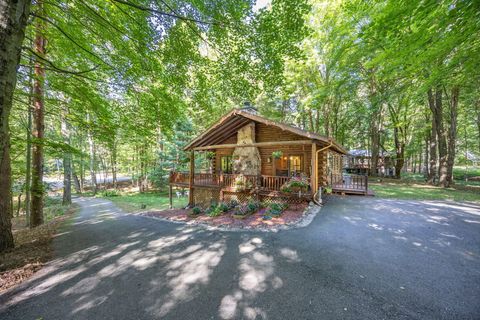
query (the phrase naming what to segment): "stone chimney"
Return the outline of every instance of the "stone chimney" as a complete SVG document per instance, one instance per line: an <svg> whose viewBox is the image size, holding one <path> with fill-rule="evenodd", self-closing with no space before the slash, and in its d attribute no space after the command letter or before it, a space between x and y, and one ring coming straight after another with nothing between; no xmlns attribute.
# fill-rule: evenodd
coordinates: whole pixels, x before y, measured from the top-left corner
<svg viewBox="0 0 480 320"><path fill-rule="evenodd" d="M241 146L243 145L247 145L255 143L255 124L256 123L252 122L238 130L237 137L237 146L233 153L233 169L234 173L248 175L261 175L261 161L260 154L257 147L253 146Z"/></svg>

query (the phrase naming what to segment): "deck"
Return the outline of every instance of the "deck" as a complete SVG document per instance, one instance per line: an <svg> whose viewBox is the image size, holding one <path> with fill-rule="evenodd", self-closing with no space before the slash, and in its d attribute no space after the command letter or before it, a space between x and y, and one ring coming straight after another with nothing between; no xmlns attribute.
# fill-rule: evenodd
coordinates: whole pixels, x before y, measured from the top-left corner
<svg viewBox="0 0 480 320"><path fill-rule="evenodd" d="M349 194L370 195L374 195L368 188L368 175L340 174L330 174L328 182L332 189L332 192L336 193Z"/></svg>

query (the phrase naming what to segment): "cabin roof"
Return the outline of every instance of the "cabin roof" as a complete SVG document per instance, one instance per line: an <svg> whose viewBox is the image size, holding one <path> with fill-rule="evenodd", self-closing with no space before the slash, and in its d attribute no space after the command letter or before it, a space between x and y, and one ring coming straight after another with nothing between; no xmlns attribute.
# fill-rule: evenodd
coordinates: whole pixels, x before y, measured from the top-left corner
<svg viewBox="0 0 480 320"><path fill-rule="evenodd" d="M202 147L214 145L217 145L236 132L241 128L252 121L264 124L268 126L274 126L281 129L312 140L329 144L332 143L332 149L333 149L343 154L348 154L347 150L341 145L337 143L334 139L301 129L294 126L270 120L266 118L242 110L234 109L225 115L201 134L190 142L183 150L191 150L197 147Z"/></svg>
<svg viewBox="0 0 480 320"><path fill-rule="evenodd" d="M348 151L348 155L354 157L364 157L368 158L371 157L371 154L370 150L360 149L353 149ZM383 150L380 150L378 155L383 157L386 156L391 156L391 154L390 153Z"/></svg>

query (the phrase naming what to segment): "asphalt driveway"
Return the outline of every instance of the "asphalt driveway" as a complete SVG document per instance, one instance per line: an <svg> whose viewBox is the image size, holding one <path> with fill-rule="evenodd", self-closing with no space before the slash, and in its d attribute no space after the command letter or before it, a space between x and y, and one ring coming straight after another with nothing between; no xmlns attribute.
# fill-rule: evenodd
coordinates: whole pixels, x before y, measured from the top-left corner
<svg viewBox="0 0 480 320"><path fill-rule="evenodd" d="M0 319L296 319L480 319L480 207L467 203L403 201L358 197L339 198L331 200L308 227L276 233L244 232L223 232L124 214L108 201L100 199L77 199L82 207L81 214L55 238L57 258L28 282L0 296Z"/></svg>

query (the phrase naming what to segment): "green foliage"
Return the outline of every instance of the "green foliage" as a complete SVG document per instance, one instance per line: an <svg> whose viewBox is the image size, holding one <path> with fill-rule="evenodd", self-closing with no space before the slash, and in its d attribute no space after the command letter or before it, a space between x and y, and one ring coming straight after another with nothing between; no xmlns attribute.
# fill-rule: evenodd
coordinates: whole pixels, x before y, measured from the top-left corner
<svg viewBox="0 0 480 320"><path fill-rule="evenodd" d="M260 209L260 203L255 201L251 201L246 204L239 205L234 208L234 213L233 211L234 216L245 216L250 215L254 213L258 210Z"/></svg>
<svg viewBox="0 0 480 320"><path fill-rule="evenodd" d="M248 205L240 205L236 207L235 208L233 214L236 216L246 216L252 213L249 208Z"/></svg>
<svg viewBox="0 0 480 320"><path fill-rule="evenodd" d="M148 210L164 210L169 209L169 201L168 194L164 192L151 192L137 193L139 192L128 193L120 193L116 196L108 197L108 199L127 212L136 212L141 210L141 206L144 205L150 209ZM186 206L189 198L184 197L177 199L175 196L173 199L173 208L182 208Z"/></svg>
<svg viewBox="0 0 480 320"><path fill-rule="evenodd" d="M272 154L272 158L275 159L280 159L282 157L283 153L282 151L273 151Z"/></svg>
<svg viewBox="0 0 480 320"><path fill-rule="evenodd" d="M234 200L230 200L228 203L229 210L230 209L232 209L239 205L238 201Z"/></svg>
<svg viewBox="0 0 480 320"><path fill-rule="evenodd" d="M301 191L304 192L308 189L309 185L308 181L306 177L302 175L303 176L293 177L282 185L280 189L282 192L286 193L297 192Z"/></svg>
<svg viewBox="0 0 480 320"><path fill-rule="evenodd" d="M60 198L49 197L45 197L44 204L44 215L45 221L49 221L57 217L65 215L71 207L72 206L64 206L62 203L62 199Z"/></svg>
<svg viewBox="0 0 480 320"><path fill-rule="evenodd" d="M254 212L260 208L260 204L258 202L254 202L252 201L247 204L249 211Z"/></svg>
<svg viewBox="0 0 480 320"><path fill-rule="evenodd" d="M221 207L220 205L212 207L211 207L205 211L205 214L211 217L215 217L219 216L224 212Z"/></svg>
<svg viewBox="0 0 480 320"><path fill-rule="evenodd" d="M273 216L279 216L288 208L288 204L284 203L271 203L269 207L267 211L266 210L266 215Z"/></svg>
<svg viewBox="0 0 480 320"><path fill-rule="evenodd" d="M202 213L202 209L199 207L194 207L192 210L193 215L200 215Z"/></svg>
<svg viewBox="0 0 480 320"><path fill-rule="evenodd" d="M222 202L222 204L221 202L218 206L223 213L225 213L229 211L230 210L230 206L227 204Z"/></svg>
<svg viewBox="0 0 480 320"><path fill-rule="evenodd" d="M103 190L101 193L102 197L115 197L120 196L120 192L117 190L112 190L106 189L108 190Z"/></svg>

